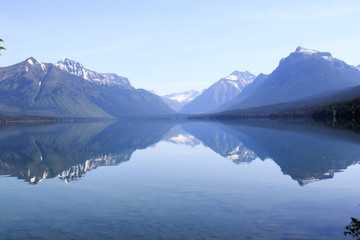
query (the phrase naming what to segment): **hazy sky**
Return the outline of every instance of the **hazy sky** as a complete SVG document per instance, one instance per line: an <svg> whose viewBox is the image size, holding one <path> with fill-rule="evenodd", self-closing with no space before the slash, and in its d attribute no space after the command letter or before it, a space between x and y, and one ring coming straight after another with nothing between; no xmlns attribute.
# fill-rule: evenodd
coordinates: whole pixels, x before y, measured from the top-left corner
<svg viewBox="0 0 360 240"><path fill-rule="evenodd" d="M197 0L165 1L105 1L74 1L63 0L57 1L32 1L2 0L0 11L0 36L5 42L1 44L8 49L0 56L0 67L14 64L32 56L43 62L56 63L59 59L66 57L81 62L85 67L98 72L114 72L128 78L134 87L155 90L159 95L191 89L200 90L209 86L220 78L229 74L234 70L247 70L255 74L271 72L278 64L280 59L287 56L299 45L308 48L331 52L333 56L353 65L360 65L360 1L301 0L295 1L247 1L235 0L203 1Z"/></svg>

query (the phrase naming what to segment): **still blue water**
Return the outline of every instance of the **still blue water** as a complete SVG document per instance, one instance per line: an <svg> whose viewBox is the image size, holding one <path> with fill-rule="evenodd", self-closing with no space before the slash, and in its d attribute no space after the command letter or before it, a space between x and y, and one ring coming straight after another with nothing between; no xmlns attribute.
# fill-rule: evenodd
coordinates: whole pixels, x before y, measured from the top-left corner
<svg viewBox="0 0 360 240"><path fill-rule="evenodd" d="M349 224L351 216L360 218L360 136L350 131L335 130L319 125L270 122L231 124L204 122L116 122L69 123L22 127L16 126L0 128L0 239L348 239L343 234L345 225Z"/></svg>

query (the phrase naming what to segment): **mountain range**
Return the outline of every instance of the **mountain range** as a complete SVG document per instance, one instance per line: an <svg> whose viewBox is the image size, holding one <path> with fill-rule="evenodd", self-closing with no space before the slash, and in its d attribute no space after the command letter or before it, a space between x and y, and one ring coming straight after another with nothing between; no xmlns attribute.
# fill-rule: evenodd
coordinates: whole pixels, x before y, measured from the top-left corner
<svg viewBox="0 0 360 240"><path fill-rule="evenodd" d="M306 115L323 112L331 116L331 111L325 109L335 102L338 109L342 109L340 101L345 105L352 106L358 101L351 101L360 97L360 65L353 66L335 58L329 53L299 47L288 56L280 60L278 67L269 74L260 74L256 76L249 72L234 71L226 77L222 78L201 92L193 90L166 95L161 97L143 89L137 89L133 87L128 79L113 73L98 73L88 69L78 62L65 58L54 64L41 62L31 57L20 63L7 67L0 67L0 116L39 116L63 118L121 118L158 115L167 116L178 112L184 115L195 114L240 117L245 116ZM350 107L347 112L357 108Z"/></svg>
<svg viewBox="0 0 360 240"><path fill-rule="evenodd" d="M91 82L96 83L99 85L117 85L125 88L132 89L133 89L128 79L126 78L113 73L98 73L85 68L82 64L72 60L65 58L64 58L57 62L56 66L60 68L60 69L69 73L80 77Z"/></svg>
<svg viewBox="0 0 360 240"><path fill-rule="evenodd" d="M37 115L57 117L103 118L119 118L132 116L136 116L160 114L170 114L174 112L162 101L160 97L143 89L136 89L132 87L128 79L111 73L97 73L87 69L77 62L64 58L56 64L43 63L31 57L22 62L8 67L0 67L0 113L3 115Z"/></svg>
<svg viewBox="0 0 360 240"><path fill-rule="evenodd" d="M355 67L335 58L329 53L299 47L287 57L280 60L279 66L270 74L260 74L245 85L235 96L230 94L227 88L221 87L223 83L232 83L225 81L232 77L224 78L217 82L207 89L197 98L183 107L184 108L179 112L197 114L210 114L210 117L231 118L265 116L296 116L311 115L315 112L324 112L323 110L328 105L333 103L339 105L338 101L344 101L356 98L360 98L360 65ZM213 100L218 99L223 97L222 105ZM350 103L348 102L342 104L354 105L354 101ZM325 114L329 115L329 110L327 110Z"/></svg>
<svg viewBox="0 0 360 240"><path fill-rule="evenodd" d="M300 101L306 98L317 98L326 92L344 89L360 85L360 70L356 67L349 65L342 61L333 57L330 53L317 51L299 47L287 57L281 60L278 67L269 75L260 74L251 84L244 88L242 92L237 97L218 108L217 111L222 111L251 109L257 107L267 106L292 102L296 101ZM336 97L331 100L336 100Z"/></svg>
<svg viewBox="0 0 360 240"><path fill-rule="evenodd" d="M185 105L180 111L182 113L203 113L208 112L214 110L219 106L235 98L245 87L253 82L256 77L255 75L247 71L246 72L234 71L229 75L221 79L202 92L202 94L197 97L192 101Z"/></svg>

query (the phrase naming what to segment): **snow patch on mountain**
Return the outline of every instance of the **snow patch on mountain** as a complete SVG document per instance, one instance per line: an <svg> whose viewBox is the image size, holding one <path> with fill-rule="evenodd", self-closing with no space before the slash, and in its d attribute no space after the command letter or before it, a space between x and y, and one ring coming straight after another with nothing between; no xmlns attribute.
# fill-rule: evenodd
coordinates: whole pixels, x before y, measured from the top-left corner
<svg viewBox="0 0 360 240"><path fill-rule="evenodd" d="M229 84L238 89L239 89L239 87L237 83L233 81L228 82Z"/></svg>
<svg viewBox="0 0 360 240"><path fill-rule="evenodd" d="M85 68L81 63L66 58L62 58L56 65L58 67L62 70L74 75L78 76L84 79L97 84L102 85L118 85L127 88L133 88L127 78L119 76L119 75L112 73L98 73Z"/></svg>
<svg viewBox="0 0 360 240"><path fill-rule="evenodd" d="M191 90L187 91L178 93L175 93L163 96L163 98L166 98L180 103L182 102L186 103L191 101L195 98L200 95L200 92L199 92L195 90Z"/></svg>
<svg viewBox="0 0 360 240"><path fill-rule="evenodd" d="M34 64L31 58L30 57L27 61L30 65L34 65Z"/></svg>
<svg viewBox="0 0 360 240"><path fill-rule="evenodd" d="M256 76L251 73L247 71L243 72L237 71L233 71L231 74L219 80L220 84L221 82L225 82L240 90L240 91L246 86L253 82L255 80Z"/></svg>
<svg viewBox="0 0 360 240"><path fill-rule="evenodd" d="M326 60L330 61L334 61L334 58L332 57L326 56L322 56L322 58L324 58Z"/></svg>
<svg viewBox="0 0 360 240"><path fill-rule="evenodd" d="M309 55L313 55L316 54L323 58L324 59L328 61L335 61L335 58L332 57L331 53L327 52L321 52L316 50L304 48L305 47L298 46L294 53Z"/></svg>
<svg viewBox="0 0 360 240"><path fill-rule="evenodd" d="M229 80L234 81L238 80L238 76L234 75L230 74L232 75L230 75L226 77L225 78Z"/></svg>
<svg viewBox="0 0 360 240"><path fill-rule="evenodd" d="M177 102L182 102L187 100L189 98L183 94L179 95L178 95L168 98Z"/></svg>
<svg viewBox="0 0 360 240"><path fill-rule="evenodd" d="M43 63L32 57L29 58L25 60L26 61L24 62L28 64L28 66L26 66L26 64L25 65L26 72L27 71L30 69L28 67L39 66L41 67L42 71L44 71L45 73L46 69L46 65Z"/></svg>
<svg viewBox="0 0 360 240"><path fill-rule="evenodd" d="M294 51L297 53L302 53L310 55L315 54L320 52L317 51L312 49L308 49L300 46Z"/></svg>
<svg viewBox="0 0 360 240"><path fill-rule="evenodd" d="M195 90L191 90L187 91L178 93L173 93L168 95L162 96L163 101L171 108L176 111L179 111L183 106L192 101L201 94L201 93Z"/></svg>

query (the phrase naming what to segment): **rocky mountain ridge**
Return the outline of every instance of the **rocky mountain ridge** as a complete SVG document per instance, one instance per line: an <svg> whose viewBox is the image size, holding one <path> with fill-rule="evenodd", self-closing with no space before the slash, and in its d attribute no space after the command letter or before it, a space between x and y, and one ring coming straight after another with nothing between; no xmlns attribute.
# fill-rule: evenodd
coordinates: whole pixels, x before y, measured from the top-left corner
<svg viewBox="0 0 360 240"><path fill-rule="evenodd" d="M79 63L66 59L57 64L43 63L31 57L20 63L7 67L0 67L0 114L5 115L25 115L76 118L124 118L134 116L159 115L174 113L158 96L143 89L137 89L133 88L127 78L121 77L115 74L105 74L99 73L86 69Z"/></svg>

